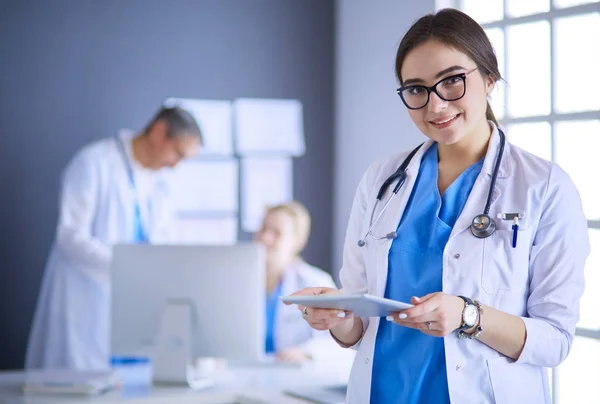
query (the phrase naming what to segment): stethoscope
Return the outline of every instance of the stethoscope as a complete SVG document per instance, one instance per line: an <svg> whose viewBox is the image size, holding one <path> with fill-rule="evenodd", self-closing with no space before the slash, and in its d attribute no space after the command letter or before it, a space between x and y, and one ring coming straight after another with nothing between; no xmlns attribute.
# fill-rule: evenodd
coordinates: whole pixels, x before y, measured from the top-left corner
<svg viewBox="0 0 600 404"><path fill-rule="evenodd" d="M376 201L371 213L369 227L364 237L358 241L358 246L363 248L366 244L366 240L369 236L376 240L392 240L397 238L397 231L388 232L384 237L373 235L373 230L388 207L390 203L399 191L406 179L406 170L411 160L422 145L422 144L413 149L397 170L383 182L377 194ZM483 239L492 235L496 229L496 224L493 218L489 214L493 192L503 154L505 143L505 136L502 130L498 129L500 140L500 145L493 172L487 199L483 213L476 215L473 219L470 228L472 234L477 238ZM392 191L392 193L383 207L375 219L373 221L378 204L389 187L395 180L398 180ZM514 235L513 247L516 247L516 233L518 230L518 224L513 224Z"/></svg>

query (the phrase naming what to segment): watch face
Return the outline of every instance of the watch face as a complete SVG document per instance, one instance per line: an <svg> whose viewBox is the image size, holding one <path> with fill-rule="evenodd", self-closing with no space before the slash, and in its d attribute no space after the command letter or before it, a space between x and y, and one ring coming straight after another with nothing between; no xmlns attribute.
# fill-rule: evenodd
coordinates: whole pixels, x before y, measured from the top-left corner
<svg viewBox="0 0 600 404"><path fill-rule="evenodd" d="M476 306L474 305L467 305L464 310L463 313L463 320L465 324L471 327L475 325L477 323L478 317L478 310Z"/></svg>

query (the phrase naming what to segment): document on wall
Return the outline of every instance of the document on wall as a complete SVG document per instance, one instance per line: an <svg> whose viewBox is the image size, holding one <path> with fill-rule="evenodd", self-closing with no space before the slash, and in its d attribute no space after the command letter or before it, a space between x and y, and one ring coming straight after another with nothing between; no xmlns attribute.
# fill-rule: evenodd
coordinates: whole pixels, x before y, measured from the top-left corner
<svg viewBox="0 0 600 404"><path fill-rule="evenodd" d="M236 159L207 160L186 160L177 165L169 175L170 195L178 212L238 212L238 180L239 164Z"/></svg>
<svg viewBox="0 0 600 404"><path fill-rule="evenodd" d="M287 157L274 157L266 158L250 157L242 159L241 182L242 228L248 232L255 232L260 228L266 207L290 201L293 197L292 159Z"/></svg>
<svg viewBox="0 0 600 404"><path fill-rule="evenodd" d="M302 156L305 152L305 147L302 104L298 100L258 99L243 98L234 101L234 121L236 150L241 155L272 154L291 156Z"/></svg>
<svg viewBox="0 0 600 404"><path fill-rule="evenodd" d="M231 245L237 243L238 231L238 220L236 215L220 217L206 217L189 215L183 215L178 217L177 226L177 242L181 244L227 245Z"/></svg>
<svg viewBox="0 0 600 404"><path fill-rule="evenodd" d="M190 112L197 122L201 130L204 140L204 145L200 150L199 155L208 155L231 156L233 152L232 111L232 102L221 100L208 100L194 99L170 98L165 101L163 105L167 107L178 106Z"/></svg>

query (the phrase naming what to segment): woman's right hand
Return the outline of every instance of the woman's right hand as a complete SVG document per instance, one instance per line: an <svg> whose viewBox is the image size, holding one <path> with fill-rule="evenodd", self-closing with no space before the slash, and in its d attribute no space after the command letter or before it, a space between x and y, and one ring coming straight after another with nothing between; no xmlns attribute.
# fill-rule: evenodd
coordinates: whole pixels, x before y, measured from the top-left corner
<svg viewBox="0 0 600 404"><path fill-rule="evenodd" d="M334 309L323 309L307 307L299 304L298 308L302 314L303 319L313 328L317 330L331 330L332 332L344 334L346 330L350 330L354 322L354 318L352 312ZM341 293L338 289L326 287L313 287L306 288L292 294L291 296L329 295L336 295Z"/></svg>

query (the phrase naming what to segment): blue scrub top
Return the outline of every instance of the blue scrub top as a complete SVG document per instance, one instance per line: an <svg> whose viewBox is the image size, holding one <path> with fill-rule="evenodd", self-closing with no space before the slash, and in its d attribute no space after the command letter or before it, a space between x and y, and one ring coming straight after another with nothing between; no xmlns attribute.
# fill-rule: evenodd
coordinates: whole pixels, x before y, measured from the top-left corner
<svg viewBox="0 0 600 404"><path fill-rule="evenodd" d="M397 230L398 237L392 241L388 258L388 270L385 297L406 302L413 296L420 297L430 293L442 291L442 273L443 251L452 229L464 206L483 164L483 159L465 170L447 189L441 198L438 187L438 143L434 143L424 154L416 182ZM409 328L381 319L376 339L371 386L371 403L400 403L404 404L433 403L441 404L450 403L445 358L444 338L427 336L417 330Z"/></svg>
<svg viewBox="0 0 600 404"><path fill-rule="evenodd" d="M274 335L275 321L277 309L279 302L279 298L281 294L281 281L277 287L271 293L267 295L266 300L266 328L265 353L274 353L275 351Z"/></svg>

